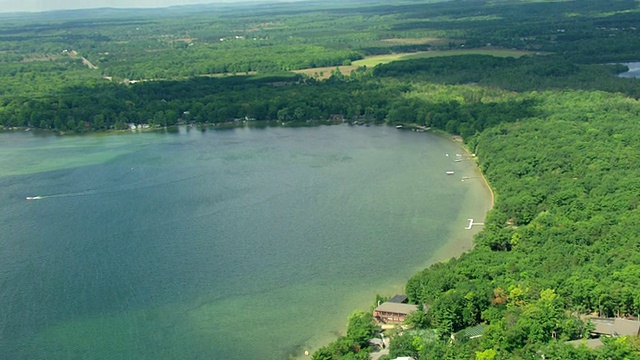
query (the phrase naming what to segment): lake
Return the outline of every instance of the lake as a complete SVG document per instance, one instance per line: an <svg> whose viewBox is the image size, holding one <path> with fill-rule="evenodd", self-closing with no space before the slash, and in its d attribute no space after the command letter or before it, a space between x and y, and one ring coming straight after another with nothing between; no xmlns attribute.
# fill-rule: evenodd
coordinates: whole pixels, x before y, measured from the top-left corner
<svg viewBox="0 0 640 360"><path fill-rule="evenodd" d="M618 76L626 78L636 78L640 77L640 62L631 62L629 63L623 63L623 65L625 65L630 69L626 72L618 74Z"/></svg>
<svg viewBox="0 0 640 360"><path fill-rule="evenodd" d="M402 292L405 281L422 267L470 248L473 230L465 230L469 217L481 221L491 205L490 195L472 162L453 141L433 134L397 130L390 127L340 126L305 128L274 128L201 131L184 127L172 133L135 133L58 136L24 132L0 133L0 315L0 353L7 359L292 359L325 344L346 330L347 315L356 308L369 310L377 293L390 296Z"/></svg>

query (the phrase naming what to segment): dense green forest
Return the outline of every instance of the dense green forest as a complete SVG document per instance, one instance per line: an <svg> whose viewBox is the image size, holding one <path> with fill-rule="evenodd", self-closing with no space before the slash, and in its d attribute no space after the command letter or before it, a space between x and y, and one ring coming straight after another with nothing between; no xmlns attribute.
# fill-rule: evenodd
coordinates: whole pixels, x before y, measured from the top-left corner
<svg viewBox="0 0 640 360"><path fill-rule="evenodd" d="M218 5L141 11L103 10L0 16L0 122L4 129L38 128L59 133L122 130L141 125L164 130L180 123L202 128L245 126L293 126L348 122L352 124L379 123L421 125L463 137L497 196L472 251L416 274L405 284L409 300L425 308L408 319L408 330L393 330L389 358L411 356L417 359L640 359L640 340L636 337L606 338L596 350L565 344L587 336L592 328L582 315L636 318L640 316L640 168L640 81L616 76L628 68L620 63L640 60L640 7L636 1L468 1L430 2L307 2L304 8L287 4ZM474 55L421 58L356 68L348 75L334 69L329 79L321 81L289 70L344 65L375 54L464 48L490 50L506 48L532 51L521 58ZM378 331L369 312L356 312L350 317L345 335L315 352L313 359L368 359L372 349L367 340ZM450 336L477 323L487 325L480 339Z"/></svg>

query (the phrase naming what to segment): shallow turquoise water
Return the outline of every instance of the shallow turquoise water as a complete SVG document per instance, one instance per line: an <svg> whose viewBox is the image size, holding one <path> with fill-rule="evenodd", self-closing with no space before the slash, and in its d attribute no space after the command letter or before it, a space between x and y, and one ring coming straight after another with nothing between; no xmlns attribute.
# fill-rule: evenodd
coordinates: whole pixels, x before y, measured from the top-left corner
<svg viewBox="0 0 640 360"><path fill-rule="evenodd" d="M358 306L367 310L376 293L391 295L419 268L429 264L450 238L469 236L464 229L467 218L482 219L489 205L489 194L482 186L471 161L454 162L457 146L441 137L380 127L336 127L244 129L201 132L182 128L179 133L158 133L56 137L19 133L0 134L0 341L0 353L11 359L285 359L319 347L344 330L347 315ZM41 200L25 200L29 196L41 196Z"/></svg>

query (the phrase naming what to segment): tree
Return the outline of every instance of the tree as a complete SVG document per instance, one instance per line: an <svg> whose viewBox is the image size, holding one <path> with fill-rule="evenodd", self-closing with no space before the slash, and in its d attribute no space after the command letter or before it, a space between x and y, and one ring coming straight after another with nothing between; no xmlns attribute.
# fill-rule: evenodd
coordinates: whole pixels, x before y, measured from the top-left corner
<svg viewBox="0 0 640 360"><path fill-rule="evenodd" d="M347 337L362 347L368 346L368 340L372 339L379 331L379 327L375 322L373 315L369 312L365 312L361 310L356 310L350 314L347 329Z"/></svg>
<svg viewBox="0 0 640 360"><path fill-rule="evenodd" d="M417 310L410 313L405 320L405 324L418 329L424 329L430 326L430 320L425 311L423 305L419 304Z"/></svg>
<svg viewBox="0 0 640 360"><path fill-rule="evenodd" d="M423 342L420 337L414 334L407 332L399 335L392 338L389 347L390 350L389 355L393 358L405 356L416 358L418 357L418 353L423 347Z"/></svg>
<svg viewBox="0 0 640 360"><path fill-rule="evenodd" d="M92 127L95 129L104 129L106 125L105 120L105 118L103 114L98 114L93 117Z"/></svg>
<svg viewBox="0 0 640 360"><path fill-rule="evenodd" d="M497 354L497 351L493 349L486 349L488 350L480 351L476 352L476 360L494 360Z"/></svg>
<svg viewBox="0 0 640 360"><path fill-rule="evenodd" d="M371 313L357 310L350 314L347 329L347 335L340 337L335 341L321 348L314 353L312 357L313 360L328 360L341 359L364 360L369 359L369 344L368 340L372 338L379 332L379 328L376 324Z"/></svg>

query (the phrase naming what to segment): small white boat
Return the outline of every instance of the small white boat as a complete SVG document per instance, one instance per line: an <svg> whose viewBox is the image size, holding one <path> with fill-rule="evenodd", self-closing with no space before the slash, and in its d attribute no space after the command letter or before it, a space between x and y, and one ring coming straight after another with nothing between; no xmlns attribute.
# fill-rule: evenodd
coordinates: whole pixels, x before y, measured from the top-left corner
<svg viewBox="0 0 640 360"><path fill-rule="evenodd" d="M32 197L26 197L26 200L38 200L42 199L42 196L36 196Z"/></svg>
<svg viewBox="0 0 640 360"><path fill-rule="evenodd" d="M454 173L454 171L446 171L446 175L453 175Z"/></svg>

